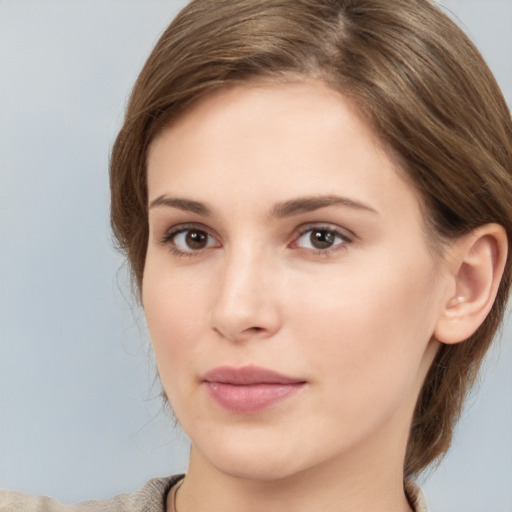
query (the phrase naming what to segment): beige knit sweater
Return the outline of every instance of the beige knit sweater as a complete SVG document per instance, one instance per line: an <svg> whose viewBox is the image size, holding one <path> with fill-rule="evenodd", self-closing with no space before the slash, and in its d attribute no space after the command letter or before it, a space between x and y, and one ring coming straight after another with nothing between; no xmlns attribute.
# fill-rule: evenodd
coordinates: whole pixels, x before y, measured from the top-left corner
<svg viewBox="0 0 512 512"><path fill-rule="evenodd" d="M151 480L138 491L133 493L123 494L107 500L93 500L74 505L68 505L62 504L49 497L35 497L22 493L10 491L0 491L0 512L165 512L165 505L167 494L174 484L180 480L182 475ZM420 488L413 482L406 482L406 492L416 512L428 512L424 498Z"/></svg>

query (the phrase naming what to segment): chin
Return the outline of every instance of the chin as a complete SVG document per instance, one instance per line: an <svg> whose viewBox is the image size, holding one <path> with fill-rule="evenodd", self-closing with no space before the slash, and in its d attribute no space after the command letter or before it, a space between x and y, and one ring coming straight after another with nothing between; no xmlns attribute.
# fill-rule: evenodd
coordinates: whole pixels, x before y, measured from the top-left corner
<svg viewBox="0 0 512 512"><path fill-rule="evenodd" d="M231 458L228 460L216 461L216 469L224 474L228 475L233 478L257 482L261 482L282 481L300 472L300 468L295 466L291 467L290 461L281 461L265 457L265 455L260 455L251 459L247 457L237 458Z"/></svg>
<svg viewBox="0 0 512 512"><path fill-rule="evenodd" d="M260 443L248 435L245 441L238 443L232 438L227 442L218 442L212 441L205 447L193 447L191 453L191 463L198 459L209 466L213 466L218 471L233 478L247 480L264 482L282 480L302 471L307 462L300 460L300 450L270 442Z"/></svg>

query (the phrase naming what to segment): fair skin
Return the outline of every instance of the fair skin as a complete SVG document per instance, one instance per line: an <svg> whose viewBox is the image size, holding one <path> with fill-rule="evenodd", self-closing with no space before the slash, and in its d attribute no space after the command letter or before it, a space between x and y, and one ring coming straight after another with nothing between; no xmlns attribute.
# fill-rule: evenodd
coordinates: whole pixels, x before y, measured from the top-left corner
<svg viewBox="0 0 512 512"><path fill-rule="evenodd" d="M306 81L275 85L247 85L222 89L201 100L153 141L148 158L149 240L142 288L143 303L163 386L179 421L192 442L190 466L177 498L178 512L292 511L397 512L411 511L403 491L403 464L408 432L417 396L439 344L446 332L454 334L447 342L461 341L447 312L463 306L457 281L464 255L475 240L455 245L441 259L428 243L419 198L364 120L343 96L319 82ZM292 382L283 386L211 383L216 369L228 367L233 371L257 366L283 375ZM494 242L481 244L486 255ZM497 240L486 232L477 239Z"/></svg>

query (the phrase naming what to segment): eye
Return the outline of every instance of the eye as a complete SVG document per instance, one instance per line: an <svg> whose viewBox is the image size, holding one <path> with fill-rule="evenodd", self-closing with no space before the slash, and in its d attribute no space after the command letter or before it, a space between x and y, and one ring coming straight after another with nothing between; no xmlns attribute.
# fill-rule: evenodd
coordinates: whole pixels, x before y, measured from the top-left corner
<svg viewBox="0 0 512 512"><path fill-rule="evenodd" d="M293 242L293 247L308 249L318 252L326 252L335 250L346 243L350 241L349 237L340 231L330 227L312 227L302 232L302 234Z"/></svg>
<svg viewBox="0 0 512 512"><path fill-rule="evenodd" d="M184 255L191 255L209 248L220 246L219 242L210 234L206 230L195 227L180 226L167 233L162 241L162 243L169 245L173 253L179 256Z"/></svg>

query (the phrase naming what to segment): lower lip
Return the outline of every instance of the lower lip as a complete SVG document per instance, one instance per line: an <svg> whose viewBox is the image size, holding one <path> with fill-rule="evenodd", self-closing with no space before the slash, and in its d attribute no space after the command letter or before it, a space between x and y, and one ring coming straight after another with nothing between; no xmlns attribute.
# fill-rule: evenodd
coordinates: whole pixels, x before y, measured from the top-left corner
<svg viewBox="0 0 512 512"><path fill-rule="evenodd" d="M214 382L205 382L208 392L218 405L230 412L242 414L250 414L262 411L274 405L295 395L305 384L301 383L280 384L264 383L249 385L237 385Z"/></svg>

